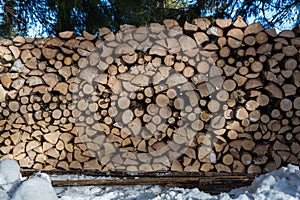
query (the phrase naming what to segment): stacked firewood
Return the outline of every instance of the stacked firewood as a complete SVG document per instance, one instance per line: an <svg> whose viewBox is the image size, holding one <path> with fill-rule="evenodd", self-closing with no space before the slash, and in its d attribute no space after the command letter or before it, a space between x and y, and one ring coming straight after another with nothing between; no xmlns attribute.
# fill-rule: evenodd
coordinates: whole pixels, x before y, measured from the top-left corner
<svg viewBox="0 0 300 200"><path fill-rule="evenodd" d="M72 170L151 171L208 172L261 173L271 171L289 163L299 164L300 156L300 67L300 26L277 34L274 29L265 30L259 23L247 24L239 17L234 23L231 19L217 20L213 23L204 18L197 18L191 23L185 22L183 29L175 20L165 20L164 25L153 23L148 27L121 26L119 32L115 33L107 28L100 28L97 36L85 32L79 36L70 31L62 32L56 38L25 38L19 35L12 40L0 39L0 157L4 158L9 157L19 161L21 167L39 170L51 170L55 169Z"/></svg>

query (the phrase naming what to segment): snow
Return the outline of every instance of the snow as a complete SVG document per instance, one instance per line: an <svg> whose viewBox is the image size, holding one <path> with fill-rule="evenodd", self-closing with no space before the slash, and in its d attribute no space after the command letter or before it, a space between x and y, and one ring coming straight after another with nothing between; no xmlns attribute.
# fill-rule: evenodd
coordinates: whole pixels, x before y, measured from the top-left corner
<svg viewBox="0 0 300 200"><path fill-rule="evenodd" d="M42 173L38 173L31 178L27 180L21 177L20 168L18 164L15 160L7 159L0 161L0 200L10 200L8 199L16 200L41 200L41 196L43 200L54 200L58 199L53 187L52 188L50 177L46 174Z"/></svg>
<svg viewBox="0 0 300 200"><path fill-rule="evenodd" d="M288 168L284 167L264 175L262 175L255 179L251 185L252 186L236 189L231 191L231 194L235 197L240 197L244 195L248 198L245 199L270 199L274 200L278 199L287 200L300 199L300 172L298 166L288 165Z"/></svg>
<svg viewBox="0 0 300 200"><path fill-rule="evenodd" d="M140 185L136 186L121 186L99 187L92 186L76 187L66 187L56 188L56 191L61 200L113 200L125 199L132 200L144 200L151 199L155 200L170 199L199 199L200 196L202 200L203 199L212 199L212 196L206 193L201 192L197 189L170 188L166 188L162 186L155 185L155 186Z"/></svg>
<svg viewBox="0 0 300 200"><path fill-rule="evenodd" d="M33 177L23 182L18 188L15 192L12 197L12 200L38 200L42 198L44 200L54 200L58 199L53 187L52 188L51 182L47 174L38 174L38 176Z"/></svg>
<svg viewBox="0 0 300 200"><path fill-rule="evenodd" d="M21 177L20 168L17 162L17 161L9 159L0 162L0 189L7 191L8 193L12 190L13 190L15 185L19 184L21 181ZM2 199L1 197L0 199Z"/></svg>
<svg viewBox="0 0 300 200"><path fill-rule="evenodd" d="M261 175L255 179L250 186L234 189L228 193L222 193L218 195L213 195L200 191L196 188L192 189L176 188L170 188L156 185L152 186L146 185L124 186L87 186L51 187L51 180L71 180L94 179L107 179L107 177L94 177L79 175L53 175L49 176L44 173L38 173L34 176L29 178L22 178L19 167L16 161L7 159L0 162L0 200L37 200L41 199L46 200L117 200L121 199L136 200L171 200L175 199L182 200L230 200L234 199L243 200L295 200L300 199L300 172L298 166L290 165L266 174Z"/></svg>

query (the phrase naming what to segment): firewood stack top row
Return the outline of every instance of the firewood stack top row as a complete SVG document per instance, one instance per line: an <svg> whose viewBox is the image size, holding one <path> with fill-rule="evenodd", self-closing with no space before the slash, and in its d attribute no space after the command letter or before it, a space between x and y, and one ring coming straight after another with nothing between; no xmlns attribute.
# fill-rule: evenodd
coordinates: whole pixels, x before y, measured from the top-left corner
<svg viewBox="0 0 300 200"><path fill-rule="evenodd" d="M162 24L153 23L146 27L136 27L129 25L122 25L116 34L107 28L100 28L97 36L85 32L79 36L70 31L61 32L58 37L42 38L25 38L17 35L14 39L0 39L0 159L11 158L19 161L21 167L39 170L87 170L148 172L152 171L262 173L274 170L289 163L299 165L300 155L300 24L295 29L283 31L279 34L273 29L266 30L258 23L247 25L241 17L234 21L227 19L216 20L213 24L206 18L198 18L181 26L174 20L168 19Z"/></svg>

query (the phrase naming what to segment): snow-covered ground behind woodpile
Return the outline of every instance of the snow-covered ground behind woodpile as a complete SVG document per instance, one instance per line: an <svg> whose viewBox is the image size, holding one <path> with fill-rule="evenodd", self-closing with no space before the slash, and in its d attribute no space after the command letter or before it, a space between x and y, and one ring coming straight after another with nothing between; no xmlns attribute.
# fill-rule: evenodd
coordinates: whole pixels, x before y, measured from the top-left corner
<svg viewBox="0 0 300 200"><path fill-rule="evenodd" d="M214 200L218 199L223 200L237 199L246 200L263 200L267 199L274 200L292 200L300 199L300 172L298 166L290 165L267 174L262 175L255 179L251 186L235 189L228 193L224 193L214 196L196 189L170 188L159 186L148 186L144 185L130 186L87 186L57 187L53 188L51 184L51 180L63 180L92 178L91 177L71 175L53 176L49 177L47 174L39 173L28 179L21 176L19 167L16 161L7 159L0 162L0 200L7 200L11 199L16 200L54 200L58 199L65 200L119 200L123 199L128 200L145 200L149 199L156 200L190 199L192 200L201 199ZM100 179L106 177L97 177Z"/></svg>

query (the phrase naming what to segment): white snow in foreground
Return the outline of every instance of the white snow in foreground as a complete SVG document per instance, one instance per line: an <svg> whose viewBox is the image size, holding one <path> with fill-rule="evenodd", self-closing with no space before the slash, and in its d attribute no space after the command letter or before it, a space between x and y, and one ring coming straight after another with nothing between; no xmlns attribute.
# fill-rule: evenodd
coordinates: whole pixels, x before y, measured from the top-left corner
<svg viewBox="0 0 300 200"><path fill-rule="evenodd" d="M38 199L49 200L53 200L57 199L57 195L52 187L51 182L48 175L47 174L39 173L37 175L23 182L16 191L13 195L12 198L14 200L29 200Z"/></svg>
<svg viewBox="0 0 300 200"><path fill-rule="evenodd" d="M16 200L54 200L58 199L63 200L118 200L122 199L131 200L171 200L176 199L181 200L194 200L198 199L209 200L228 200L232 199L251 200L295 200L300 199L300 172L298 166L290 165L267 174L262 175L255 179L251 186L235 189L228 193L223 193L215 196L202 192L197 189L169 188L161 186L148 186L144 185L130 186L92 186L52 187L50 179L54 180L91 179L91 177L71 175L53 176L49 177L46 173L38 173L34 176L28 179L21 177L20 168L16 161L7 159L0 162L0 200L7 200L11 199ZM98 180L106 177L97 177Z"/></svg>
<svg viewBox="0 0 300 200"><path fill-rule="evenodd" d="M52 188L50 177L46 174L42 173L38 173L34 176L29 179L23 178L22 177L20 172L20 168L17 162L13 160L9 159L4 160L0 161L0 200L11 200L9 199L16 200L54 200L58 199L53 187Z"/></svg>

